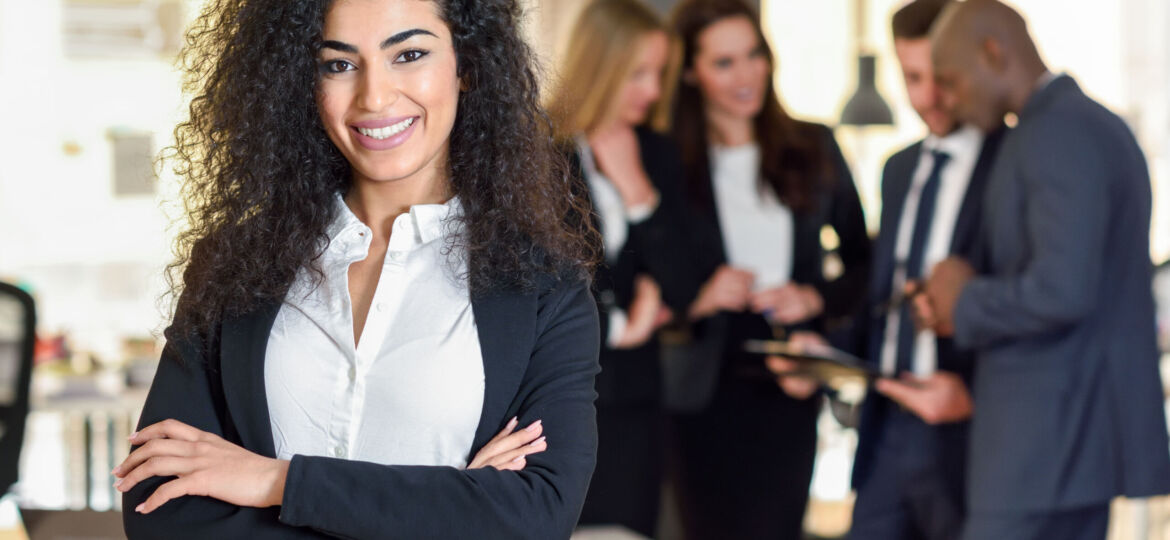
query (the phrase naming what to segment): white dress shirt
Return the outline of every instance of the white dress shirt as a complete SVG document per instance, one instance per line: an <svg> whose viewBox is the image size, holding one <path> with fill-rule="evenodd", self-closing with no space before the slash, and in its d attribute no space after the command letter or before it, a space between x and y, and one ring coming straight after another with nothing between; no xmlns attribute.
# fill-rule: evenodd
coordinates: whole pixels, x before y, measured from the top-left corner
<svg viewBox="0 0 1170 540"><path fill-rule="evenodd" d="M906 271L903 263L908 258L922 190L934 165L933 151L937 150L950 156L942 168L933 217L923 256L923 265L919 274L924 279L928 277L933 266L950 255L955 226L976 164L981 151L984 136L977 128L966 126L944 137L928 136L922 145L918 163L912 178L912 183L906 197L897 231L895 258L898 263L892 279L891 290L895 295L905 287ZM937 370L936 336L933 331L926 330L916 333L912 364L915 375L928 376ZM897 335L901 322L899 309L891 309L888 314L881 359L882 373L894 375L896 368Z"/></svg>
<svg viewBox="0 0 1170 540"><path fill-rule="evenodd" d="M768 188L760 189L760 151L755 143L733 147L712 147L711 152L713 191L724 245L728 262L731 266L750 271L755 275L755 291L784 286L791 278L793 256L794 226L792 211Z"/></svg>
<svg viewBox="0 0 1170 540"><path fill-rule="evenodd" d="M446 238L461 231L458 220L447 219L461 211L456 198L445 204L417 205L395 219L380 277L359 343L355 348L351 301L348 288L348 266L367 258L373 232L337 197L338 216L328 230L329 244L319 261L325 280L315 288L307 271L300 272L277 315L269 337L265 358L265 387L277 457L289 460L294 454L335 457L384 464L466 466L483 405L485 371L465 273L466 261L458 252L448 253Z"/></svg>
<svg viewBox="0 0 1170 540"><path fill-rule="evenodd" d="M640 223L651 217L658 206L658 199L649 204L627 208L618 190L596 165L590 145L585 135L578 135L576 139L578 154L589 188L594 210L599 216L600 224L599 228L603 238L604 254L607 263L612 264L617 261L627 241L630 225ZM628 323L628 316L621 308L610 306L608 313L608 333L606 342L612 349L621 338Z"/></svg>

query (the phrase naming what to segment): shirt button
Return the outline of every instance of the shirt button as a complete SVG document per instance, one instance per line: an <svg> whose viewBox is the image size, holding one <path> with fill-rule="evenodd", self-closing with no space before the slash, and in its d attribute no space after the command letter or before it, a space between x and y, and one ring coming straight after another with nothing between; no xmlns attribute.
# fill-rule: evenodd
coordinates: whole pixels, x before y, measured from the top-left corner
<svg viewBox="0 0 1170 540"><path fill-rule="evenodd" d="M351 381L355 380L356 376L356 368L352 367L348 369L348 376Z"/></svg>
<svg viewBox="0 0 1170 540"><path fill-rule="evenodd" d="M338 458L343 458L347 455L346 454L344 446L340 446L335 447L334 452L334 456Z"/></svg>

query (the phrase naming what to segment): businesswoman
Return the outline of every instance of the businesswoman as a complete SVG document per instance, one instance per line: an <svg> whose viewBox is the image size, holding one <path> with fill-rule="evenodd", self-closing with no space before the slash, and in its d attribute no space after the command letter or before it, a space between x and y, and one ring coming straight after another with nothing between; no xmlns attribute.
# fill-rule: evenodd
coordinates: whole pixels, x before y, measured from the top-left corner
<svg viewBox="0 0 1170 540"><path fill-rule="evenodd" d="M604 260L595 277L594 292L600 312L603 344L600 357L602 370L597 382L599 446L598 460L581 519L582 524L619 524L652 538L658 514L663 459L658 328L674 314L684 314L700 283L691 268L681 192L682 168L674 142L652 129L667 120L669 99L663 91L671 66L673 43L662 20L639 0L591 0L576 20L548 107L561 141L570 149L580 175L578 189L592 203L594 220L604 237Z"/></svg>
<svg viewBox="0 0 1170 540"><path fill-rule="evenodd" d="M193 90L189 120L178 127L174 156L183 179L190 226L178 240L181 294L130 457L115 471L125 504L124 522L129 538L568 538L577 519L595 460L594 381L599 343L596 309L587 287L595 250L585 204L571 196L566 169L540 108L530 52L516 31L521 11L513 0L334 0L212 0L191 31L183 60Z"/></svg>
<svg viewBox="0 0 1170 540"><path fill-rule="evenodd" d="M683 0L672 15L672 25L684 43L683 72L674 109L673 130L687 169L686 188L695 226L700 268L708 278L690 310L697 342L717 342L711 362L720 362L708 383L711 399L695 412L675 416L678 484L689 538L799 538L815 453L816 419L820 403L813 387L797 379L779 389L759 357L743 352L747 339L779 337L807 339L802 330L824 331L827 320L852 314L861 300L868 273L870 247L859 199L846 165L828 127L794 120L781 108L772 83L774 58L762 34L757 13L739 0ZM839 236L840 275L826 274L826 250L819 239L826 225Z"/></svg>

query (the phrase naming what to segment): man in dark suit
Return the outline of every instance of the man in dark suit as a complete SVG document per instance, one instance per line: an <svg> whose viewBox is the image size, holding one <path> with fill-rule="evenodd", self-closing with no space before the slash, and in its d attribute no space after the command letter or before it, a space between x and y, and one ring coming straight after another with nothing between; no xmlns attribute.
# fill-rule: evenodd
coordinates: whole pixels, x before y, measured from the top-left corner
<svg viewBox="0 0 1170 540"><path fill-rule="evenodd" d="M985 183L1002 133L985 136L977 128L960 124L942 107L932 71L929 29L949 0L917 0L901 8L893 17L894 42L910 101L928 129L929 136L892 156L883 168L882 215L865 315L856 325L855 348L888 376L914 379L913 384L883 379L863 405L853 480L857 492L851 536L854 540L953 539L958 535L963 515L964 472L971 401L967 388L972 372L972 355L957 350L949 339L939 338L929 331L916 332L908 305L890 300L901 296L907 285L919 279L932 265L954 253L970 257L975 246Z"/></svg>
<svg viewBox="0 0 1170 540"><path fill-rule="evenodd" d="M988 268L979 274L961 259L948 259L934 269L923 296L915 301L924 322L942 335L953 333L956 344L977 350L969 474L967 539L1105 538L1111 497L1142 497L1170 492L1170 458L1157 360L1149 251L1151 187L1144 156L1123 120L1085 96L1070 77L1048 72L1019 14L996 0L969 0L947 8L932 31L934 68L947 106L958 118L991 130L1009 113L1017 115L1018 125L1005 138L989 180L983 222Z"/></svg>

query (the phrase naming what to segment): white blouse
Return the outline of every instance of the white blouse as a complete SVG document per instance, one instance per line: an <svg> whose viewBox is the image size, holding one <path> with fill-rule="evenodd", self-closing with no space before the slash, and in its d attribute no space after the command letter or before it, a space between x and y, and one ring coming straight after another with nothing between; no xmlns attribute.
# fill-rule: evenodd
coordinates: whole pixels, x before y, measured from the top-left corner
<svg viewBox="0 0 1170 540"><path fill-rule="evenodd" d="M757 145L749 144L733 147L712 147L711 152L713 193L728 262L731 266L750 271L755 275L755 291L782 286L790 281L792 272L794 224L792 211L779 200L770 188L760 189L760 152Z"/></svg>
<svg viewBox="0 0 1170 540"><path fill-rule="evenodd" d="M459 221L448 219L461 209L456 198L442 205L417 205L395 219L386 257L359 345L355 347L351 301L348 290L348 267L368 256L372 233L338 197L338 216L328 231L329 245L320 260L325 282L314 288L309 271L301 271L279 311L269 337L265 359L265 387L277 457L289 460L294 454L335 457L384 464L466 466L483 405L485 371L465 273L465 258L446 249L446 238L459 233Z"/></svg>

